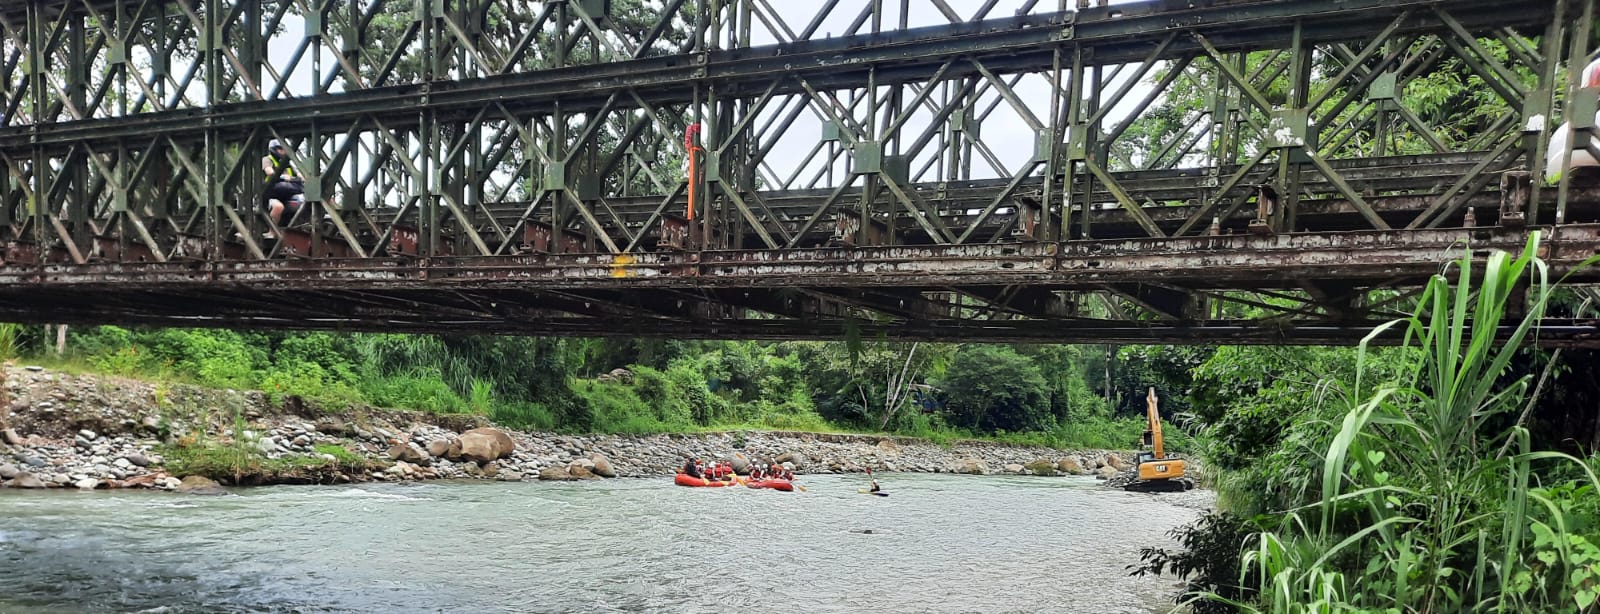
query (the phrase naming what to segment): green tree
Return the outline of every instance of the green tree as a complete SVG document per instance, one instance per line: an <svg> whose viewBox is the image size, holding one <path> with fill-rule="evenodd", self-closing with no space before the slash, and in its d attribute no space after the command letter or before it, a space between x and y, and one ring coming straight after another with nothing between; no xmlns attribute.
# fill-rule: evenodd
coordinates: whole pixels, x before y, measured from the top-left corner
<svg viewBox="0 0 1600 614"><path fill-rule="evenodd" d="M1010 347L989 345L966 345L957 350L941 383L951 424L984 432L1008 431L1015 432L1046 429L1052 421L1049 411L1048 386L1037 365Z"/></svg>

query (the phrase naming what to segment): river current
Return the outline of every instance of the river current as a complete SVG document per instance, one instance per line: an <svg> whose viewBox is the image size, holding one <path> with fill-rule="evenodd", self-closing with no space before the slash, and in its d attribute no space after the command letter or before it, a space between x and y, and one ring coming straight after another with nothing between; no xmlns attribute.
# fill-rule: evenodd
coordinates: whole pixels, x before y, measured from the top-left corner
<svg viewBox="0 0 1600 614"><path fill-rule="evenodd" d="M1198 514L1159 495L1110 491L1091 479L890 474L879 480L889 497L859 495L861 476L805 476L806 493L673 486L669 478L571 483L468 482L242 489L222 498L151 492L0 492L0 613L465 612L1075 612L1107 614L1166 611L1178 583L1171 578L1128 577L1141 546L1172 544L1165 532Z"/></svg>

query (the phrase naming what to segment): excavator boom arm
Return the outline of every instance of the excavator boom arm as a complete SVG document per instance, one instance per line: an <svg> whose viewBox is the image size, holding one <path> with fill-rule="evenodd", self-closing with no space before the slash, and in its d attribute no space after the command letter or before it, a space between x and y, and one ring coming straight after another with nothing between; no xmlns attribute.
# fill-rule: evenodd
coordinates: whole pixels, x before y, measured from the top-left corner
<svg viewBox="0 0 1600 614"><path fill-rule="evenodd" d="M1147 398L1147 409L1148 429L1152 436L1152 443L1154 458L1158 460L1165 458L1163 437L1156 393L1153 387L1150 387Z"/></svg>

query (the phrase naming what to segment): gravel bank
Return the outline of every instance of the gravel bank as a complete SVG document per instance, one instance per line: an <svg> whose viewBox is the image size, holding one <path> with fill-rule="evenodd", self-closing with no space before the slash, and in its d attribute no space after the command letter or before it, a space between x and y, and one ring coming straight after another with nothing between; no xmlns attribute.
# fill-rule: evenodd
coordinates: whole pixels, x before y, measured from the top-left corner
<svg viewBox="0 0 1600 614"><path fill-rule="evenodd" d="M616 435L579 436L498 429L481 418L371 409L325 410L291 399L276 404L261 392L207 389L91 375L74 375L32 367L6 367L0 408L7 408L0 431L0 487L124 488L129 487L180 489L180 482L163 453L188 447L222 446L245 450L274 469L245 475L213 476L229 484L307 483L456 478L509 480L671 476L688 456L786 463L798 474L845 473L864 471L990 474L1093 474L1114 480L1133 466L1131 451L1061 450L970 441L941 446L912 438L789 432L727 432L636 436Z"/></svg>

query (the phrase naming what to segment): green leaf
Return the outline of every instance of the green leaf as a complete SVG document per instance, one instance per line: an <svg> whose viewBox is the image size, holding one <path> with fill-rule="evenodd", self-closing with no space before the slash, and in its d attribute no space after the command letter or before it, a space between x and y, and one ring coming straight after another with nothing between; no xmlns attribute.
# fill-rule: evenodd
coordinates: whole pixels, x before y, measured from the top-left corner
<svg viewBox="0 0 1600 614"><path fill-rule="evenodd" d="M1589 590L1579 590L1576 595L1576 600L1580 608L1586 608L1593 604L1596 600L1597 595L1595 591Z"/></svg>
<svg viewBox="0 0 1600 614"><path fill-rule="evenodd" d="M1543 562L1547 565L1554 565L1558 558L1556 553L1552 551L1539 551L1536 555L1537 559Z"/></svg>

